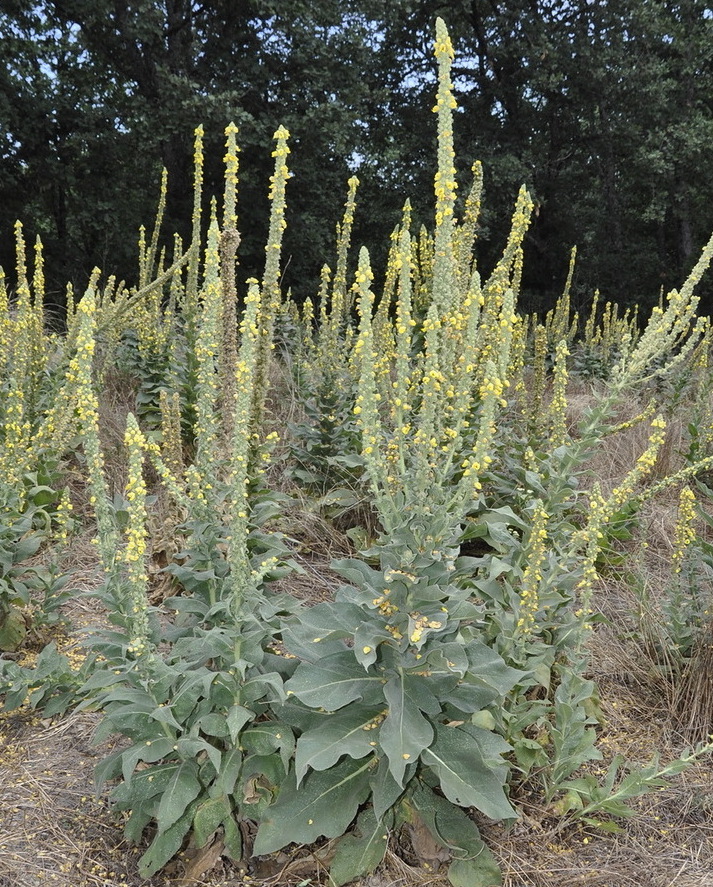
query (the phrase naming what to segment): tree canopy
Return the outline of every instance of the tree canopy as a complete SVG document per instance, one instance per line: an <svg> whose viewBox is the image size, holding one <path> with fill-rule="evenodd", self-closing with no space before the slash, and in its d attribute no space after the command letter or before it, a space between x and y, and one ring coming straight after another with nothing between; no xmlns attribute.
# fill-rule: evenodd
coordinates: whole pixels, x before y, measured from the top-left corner
<svg viewBox="0 0 713 887"><path fill-rule="evenodd" d="M447 21L456 49L454 76L460 111L455 132L462 193L473 160L484 161L485 201L479 245L485 265L494 262L518 187L525 182L536 199L536 215L526 246L525 306L542 309L562 287L571 245L580 248L574 295L584 304L597 286L605 297L628 303L650 300L682 278L713 226L713 185L707 172L713 165L713 18L702 0L610 0L606 2L542 0L445 0L436 4L422 0L214 0L0 0L0 250L0 264L12 266L12 225L18 217L45 243L51 280L83 283L94 265L130 280L134 272L135 239L128 235L152 220L163 166L169 173L167 232L189 232L193 129L202 122L208 137L207 192L220 180L224 126L235 121L241 150L239 217L242 275L260 274L264 255L272 134L281 123L292 132L284 279L298 298L315 292L321 263L332 258L334 226L341 212L348 176L356 171L361 181L354 237L369 247L386 242L407 196L413 201L416 220L428 224L435 167L432 46L435 15Z"/></svg>

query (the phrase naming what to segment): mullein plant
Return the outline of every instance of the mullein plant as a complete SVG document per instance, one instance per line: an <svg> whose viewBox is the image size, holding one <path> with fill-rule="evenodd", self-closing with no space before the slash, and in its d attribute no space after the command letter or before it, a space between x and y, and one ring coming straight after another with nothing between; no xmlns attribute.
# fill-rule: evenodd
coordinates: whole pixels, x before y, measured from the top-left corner
<svg viewBox="0 0 713 887"><path fill-rule="evenodd" d="M587 635L592 625L598 560L609 523L639 494L642 481L650 475L664 440L665 424L660 416L653 421L648 445L629 474L606 499L596 487L588 494L587 513L579 530L565 515L579 510L573 477L607 432L614 433L613 412L626 388L676 371L688 358L704 328L695 318L693 287L709 258L709 247L684 288L657 311L640 339L629 322L608 311L603 334L612 349L616 326L620 356L607 393L584 422L576 441L570 438L565 417L568 344L576 327L567 307L571 269L561 307L537 335L542 397L545 393L548 334L557 334L553 388L549 406L532 413L537 452L531 448L525 484L539 494L520 517L507 507L491 508L486 497L500 449L497 445L511 382L524 359L514 304L522 266L522 244L532 205L526 190L519 194L510 238L494 273L482 284L453 215L456 189L452 148L451 45L440 21L435 48L439 61L439 161L435 184L436 210L434 238L422 235L414 251L407 222L392 243L396 299L392 340L384 335L382 305L376 308L368 253L360 251L355 287L359 324L350 364L359 372L354 414L362 433L362 455L383 534L369 553L379 567L352 558L333 565L351 583L337 593L336 603L313 606L308 616L289 624L283 642L300 663L285 689L302 706L290 710L291 723L298 729L294 781L285 786L258 832L255 852L269 852L289 842L337 836L366 798L375 830L404 816L427 822L424 791L435 783L453 804L470 803L487 815L512 816L499 805L497 754L486 765L470 741L490 741L514 752L515 766L525 774L536 770L549 798L585 761L598 757L593 729L596 689L584 676ZM457 768L450 741L469 748L467 769L490 784L487 798L454 791L448 774ZM457 556L467 518L473 519L471 537L486 539L496 552L474 562ZM374 755L373 769L395 783L388 797L359 760ZM328 796L343 807L340 819L325 820L318 801ZM372 738L358 750L349 740L359 720ZM423 675L444 685L431 697L416 686ZM528 735L537 727L551 737L551 755ZM465 698L481 680L489 684L496 696ZM328 734L309 712L330 712ZM337 746L350 757L339 765L329 749ZM293 819L297 806L308 818L308 826ZM479 878L493 861L484 853ZM531 699L535 687L547 694L541 701ZM485 641L491 660L483 664Z"/></svg>
<svg viewBox="0 0 713 887"><path fill-rule="evenodd" d="M238 173L239 167L237 139L238 128L232 123L226 127L225 182L223 216L223 225L220 237L220 262L222 305L221 323L222 337L220 356L221 407L224 437L228 437L233 427L236 400L238 395L234 368L237 362L237 296L235 275L240 235L238 229L237 200Z"/></svg>
<svg viewBox="0 0 713 887"><path fill-rule="evenodd" d="M276 143L272 155L275 159L274 172L270 179L269 198L271 207L265 264L261 287L262 320L257 352L257 373L254 394L255 399L253 409L256 426L260 426L264 417L265 404L269 385L269 366L272 352L275 323L280 311L282 300L280 285L282 240L287 223L285 219L286 199L286 186L290 176L287 160L290 150L287 144L290 136L289 131L281 125L273 136Z"/></svg>
<svg viewBox="0 0 713 887"><path fill-rule="evenodd" d="M354 385L351 314L354 292L347 286L349 249L356 207L357 177L350 177L342 221L337 224L335 273L326 263L322 268L320 288L316 300L319 323L315 326L315 304L309 299L304 302L299 323L300 345L291 363L297 398L305 417L290 427L290 452L296 467L291 471L292 477L308 488L322 494L321 502L330 502L336 498L341 505L357 502L363 471L359 454L359 433L351 413ZM388 318L388 300L382 299L386 306L382 314L382 334L388 339L390 333ZM390 346L386 342L382 352L388 355ZM390 268L394 264L390 255Z"/></svg>
<svg viewBox="0 0 713 887"><path fill-rule="evenodd" d="M112 620L123 629L91 640L98 665L79 693L105 713L96 738L119 732L130 739L128 746L104 760L97 769L98 782L121 777L111 796L117 810L127 810L126 836L135 843L152 819L156 825L153 841L140 860L140 873L149 877L175 855L189 831L199 846L205 846L220 827L226 855L237 861L242 855L239 819L256 817L271 796L243 802L258 771L281 782L295 741L288 725L273 730L267 703L284 700L282 673L288 660L265 652L276 634L276 613L290 608L267 600L264 581L280 575L281 544L253 539L254 514L249 494L260 452L255 413L266 394L258 393L261 347L270 353L264 327L275 308L275 297L255 280L249 280L230 383L225 381L225 286L232 285L222 266L226 256L213 207L196 303L187 307L195 312L195 455L188 466L180 444L178 391L163 393L162 445L142 433L133 415L127 419L128 481L123 508L126 526L123 546L116 532L104 534L115 550L104 597L113 605ZM177 616L163 627L161 647L147 594L147 497L142 465L147 454L169 496L184 514L185 551L168 569L185 593L166 600L166 608ZM80 303L78 354L84 355L84 331L89 335L92 298ZM228 435L219 409L227 387L234 394ZM100 462L90 445L88 461L97 468L93 494L99 504ZM224 224L235 225L234 200L228 187ZM229 132L228 182L235 172ZM92 409L82 427L93 437Z"/></svg>
<svg viewBox="0 0 713 887"><path fill-rule="evenodd" d="M158 224L140 249L140 287L132 292L110 280L100 292L97 274L72 314L65 381L38 432L30 431L30 448L66 443L80 429L109 605L121 630L92 640L95 670L80 692L106 714L96 739L120 732L131 740L98 765L97 780L119 779L111 795L132 843L154 822L153 841L140 860L140 874L150 877L181 849L188 834L197 848L215 847L237 862L243 854L240 820L258 821L253 853L262 856L289 844L334 839L330 879L340 885L374 868L386 852L389 832L404 823L426 830L451 853L449 875L453 884L499 884L498 866L465 809L472 807L495 821L518 815L507 786L514 772L536 781L550 802L565 793L561 812L605 810L615 777L598 792L570 777L581 764L595 757L595 686L584 676L602 546L618 514L643 496L665 436L665 422L655 417L646 448L624 480L606 498L595 485L586 495L576 492L576 475L605 436L616 433L615 408L629 389L680 371L704 335L692 290L713 250L710 244L686 285L656 310L642 335L609 308L600 329L604 346L620 356L600 401L570 438L565 395L574 321L568 317L572 266L561 303L543 325L534 325L537 411L526 408L526 325L515 313L532 198L521 189L504 253L489 277L482 280L473 255L483 178L479 164L459 222L453 143L452 44L440 18L436 33L438 146L434 230L412 233L409 205L391 240L386 285L377 300L368 253L361 249L353 287L349 287L348 257L357 183L352 179L338 236L336 272L324 271L318 307L304 306L300 346L316 376L340 372L354 398L350 416L361 436L359 449L381 534L365 558L340 559L332 567L346 582L331 601L300 610L265 592L265 581L279 575L279 541L256 540L252 489L263 432L273 328L283 309L279 283L287 169L287 130L277 130L270 228L263 282L249 281L237 340L235 298L237 150L234 127L228 127L222 233L213 207L206 248L201 248L202 129L196 131L193 236L187 251L177 242L171 266L158 248ZM95 351L111 329L128 328L138 304L146 320L181 333L169 338L168 378L161 397L161 444L127 419L128 478L122 537L109 499L99 438ZM146 454L170 496L185 515L185 551L167 568L182 591L165 604L172 614L159 633L148 603ZM12 453L25 444L25 400L10 392ZM19 306L25 339L39 335L25 291ZM702 462L647 488L645 496L692 475ZM0 335L11 338L14 328L0 289ZM196 452L181 444L181 421L190 415ZM677 546L687 544L690 522L682 500ZM460 555L465 540L481 544L479 557ZM546 360L555 348L550 402ZM33 282L36 297L42 290L40 258ZM316 337L310 329L316 312L322 322ZM526 441L513 433L529 423ZM594 312L587 330L598 336Z"/></svg>
<svg viewBox="0 0 713 887"><path fill-rule="evenodd" d="M298 733L294 766L259 829L253 852L268 853L290 842L341 836L366 800L361 833L378 834L405 821L421 823L453 848L452 879L497 882L497 865L473 825L454 808L473 805L493 819L515 816L503 790L509 768L502 757L511 747L493 732L494 721L483 709L501 706L522 675L485 644L476 625L481 612L463 581L470 568L457 557L463 522L483 496L483 481L491 465L497 418L503 409L508 388L519 248L528 224L531 201L524 189L518 198L512 232L502 258L483 286L471 257L479 183L473 190L466 231L460 232L454 216L456 186L452 142L453 101L450 71L453 50L444 24L439 19L437 32L439 152L435 188L435 235L420 238L415 267L408 211L391 246L396 302L391 332L385 335L387 313L377 306L368 252L361 250L353 289L359 321L350 361L359 374L353 413L362 435L362 455L382 533L370 553L378 568L357 559L338 560L332 567L350 583L338 591L335 602L315 605L302 617L288 621L282 642L299 664L285 687L292 704L278 711ZM386 850L382 840L355 866L348 841L338 845L332 871L356 876L373 867ZM432 812L441 806L458 822L458 835L438 830ZM330 713L326 724L318 723L316 711ZM447 801L432 790L438 785Z"/></svg>
<svg viewBox="0 0 713 887"><path fill-rule="evenodd" d="M66 380L72 391L72 399L70 403L76 414L76 426L81 433L86 464L86 471L89 483L89 501L94 511L97 523L95 539L104 571L110 574L115 567L118 544L118 533L109 496L104 469L105 464L99 434L99 405L94 386L93 371L96 342L95 338L97 309L95 289L91 285L78 305L77 337L75 353L69 364ZM57 430L67 433L64 417L61 412L55 421Z"/></svg>

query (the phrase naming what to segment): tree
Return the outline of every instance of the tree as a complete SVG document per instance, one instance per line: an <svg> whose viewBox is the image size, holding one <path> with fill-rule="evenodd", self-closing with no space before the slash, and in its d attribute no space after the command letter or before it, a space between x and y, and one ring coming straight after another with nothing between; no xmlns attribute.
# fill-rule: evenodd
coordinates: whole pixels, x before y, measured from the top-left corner
<svg viewBox="0 0 713 887"><path fill-rule="evenodd" d="M431 97L430 50L433 17L440 14L448 23L456 48L454 76L460 110L455 131L462 182L473 159L482 159L485 169L485 196L481 250L485 265L493 263L507 227L507 214L520 184L525 182L537 201L536 217L528 235L524 303L530 309L546 307L562 286L571 245L579 245L580 264L576 280L580 304L591 298L595 286L608 298L631 304L656 298L660 287L671 288L686 274L713 226L710 184L701 173L713 160L713 16L701 0L678 2L623 0L560 2L556 0L445 0L435 5L424 0L392 1L386 13L382 52L392 53L384 65L392 100L376 123L381 133L374 141L374 166L383 151L393 160L392 176L412 182L416 193L428 194L432 172L428 142L415 118Z"/></svg>
<svg viewBox="0 0 713 887"><path fill-rule="evenodd" d="M306 292L315 287L321 262L329 256L353 154L367 137L359 121L368 120L380 98L379 80L371 71L372 24L363 3L244 0L203 4L189 0L57 0L43 3L15 2L0 12L0 49L11 62L0 85L5 143L11 146L3 160L6 171L0 190L15 197L0 212L5 235L17 215L24 215L50 242L50 251L67 258L61 270L85 281L88 268L100 258L106 270L132 275L135 246L125 238L141 221L150 225L162 165L169 171L168 230L189 231L193 129L202 122L208 136L207 195L220 190L223 129L232 120L238 124L242 153L240 198L242 234L241 259L245 276L259 274L263 261L273 132L283 123L293 133L286 255L289 261L287 282ZM27 182L41 179L44 188L28 201ZM110 235L112 255L98 256L101 238ZM34 120L23 119L23 107L29 107Z"/></svg>

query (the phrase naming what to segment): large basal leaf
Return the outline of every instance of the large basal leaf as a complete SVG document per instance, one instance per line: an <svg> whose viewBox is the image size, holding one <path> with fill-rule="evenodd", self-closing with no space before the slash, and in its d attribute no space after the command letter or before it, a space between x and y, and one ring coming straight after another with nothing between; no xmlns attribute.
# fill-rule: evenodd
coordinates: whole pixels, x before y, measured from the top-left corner
<svg viewBox="0 0 713 887"><path fill-rule="evenodd" d="M299 620L290 621L283 633L283 641L290 652L304 660L314 661L320 658L344 650L344 638L351 638L363 615L361 608L353 603L324 602L310 608L300 615Z"/></svg>
<svg viewBox="0 0 713 887"><path fill-rule="evenodd" d="M198 778L198 766L194 761L190 760L184 762L179 766L168 785L161 799L157 816L158 829L160 833L167 831L184 813L189 804L200 795L203 789Z"/></svg>
<svg viewBox="0 0 713 887"><path fill-rule="evenodd" d="M290 843L309 844L321 836L333 838L343 835L354 818L361 803L365 801L370 791L369 778L372 760L362 761L349 758L326 771L313 771L297 789L294 771L290 773L282 787L276 801L268 810L259 827L253 849L254 855L265 855L280 849Z"/></svg>
<svg viewBox="0 0 713 887"><path fill-rule="evenodd" d="M170 861L180 849L191 825L196 804L192 803L183 813L181 817L169 828L164 831L160 830L147 850L139 860L139 873L144 878L149 878Z"/></svg>
<svg viewBox="0 0 713 887"><path fill-rule="evenodd" d="M122 775L127 784L131 783L135 768L139 761L150 763L158 762L163 758L168 757L173 750L174 740L166 737L158 739L140 742L133 745L124 751L122 762Z"/></svg>
<svg viewBox="0 0 713 887"><path fill-rule="evenodd" d="M223 821L224 837L224 852L232 861L237 862L242 858L243 849L242 842L242 835L238 826L233 818L229 817Z"/></svg>
<svg viewBox="0 0 713 887"><path fill-rule="evenodd" d="M473 639L466 646L469 663L469 678L474 681L479 681L497 691L503 697L525 677L525 673L509 666L505 662L495 650L478 640Z"/></svg>
<svg viewBox="0 0 713 887"><path fill-rule="evenodd" d="M370 806L359 815L354 832L346 835L337 843L335 852L330 869L330 882L336 887L346 884L358 877L372 872L383 859L388 843L388 830L394 818L391 814L383 820L378 820Z"/></svg>
<svg viewBox="0 0 713 887"><path fill-rule="evenodd" d="M425 786L421 786L412 793L412 800L421 818L435 840L450 851L453 858L448 871L448 877L454 887L500 887L502 880L501 871L493 855L483 840L475 823L461 810L453 805L447 800L435 794Z"/></svg>
<svg viewBox="0 0 713 887"><path fill-rule="evenodd" d="M507 799L503 789L507 776L508 766L501 756L512 748L501 738L487 730L471 726L467 730L437 724L435 741L422 754L422 760L438 776L442 790L449 800L462 807L474 806L493 820L509 819L518 816Z"/></svg>
<svg viewBox="0 0 713 887"><path fill-rule="evenodd" d="M21 645L27 632L27 627L24 615L19 608L10 607L0 625L0 651L5 652L15 652Z"/></svg>
<svg viewBox="0 0 713 887"><path fill-rule="evenodd" d="M376 743L379 709L355 704L335 712L316 728L303 734L297 742L295 757L295 772L298 786L309 769L324 770L332 766L344 755L357 759L362 758L374 750Z"/></svg>
<svg viewBox="0 0 713 887"><path fill-rule="evenodd" d="M390 712L380 727L379 738L381 747L389 759L390 771L397 783L403 786L403 778L407 765L416 761L421 753L432 742L434 734L432 725L423 715L417 706L407 694L403 676L390 679L383 689Z"/></svg>
<svg viewBox="0 0 713 887"><path fill-rule="evenodd" d="M214 798L209 798L199 803L195 811L193 821L193 828L195 844L199 848L204 847L224 821L232 815L231 803L225 794Z"/></svg>
<svg viewBox="0 0 713 887"><path fill-rule="evenodd" d="M120 810L128 809L164 793L180 764L172 762L165 764L156 765L134 773L131 782L122 782L111 790L111 800Z"/></svg>
<svg viewBox="0 0 713 887"><path fill-rule="evenodd" d="M378 767L371 775L371 786L372 792L371 801L376 819L381 819L397 802L403 795L406 789L397 783L390 771L388 757L381 756ZM416 768L415 763L407 768L403 784L407 786Z"/></svg>
<svg viewBox="0 0 713 887"><path fill-rule="evenodd" d="M366 587L380 592L386 588L387 584L381 571L372 569L364 561L357 559L348 558L332 561L331 568L341 576L351 582L358 588L362 588Z"/></svg>
<svg viewBox="0 0 713 887"><path fill-rule="evenodd" d="M382 678L366 674L363 669L356 661L351 650L325 657L314 663L301 663L293 676L285 686L288 694L292 693L308 706L315 708L323 708L328 711L335 711L353 701L360 700L367 704L379 704L383 698L382 687Z"/></svg>
<svg viewBox="0 0 713 887"><path fill-rule="evenodd" d="M217 776L213 785L216 791L229 795L233 792L241 769L243 756L241 750L237 748L231 748L223 752L221 764L221 769Z"/></svg>

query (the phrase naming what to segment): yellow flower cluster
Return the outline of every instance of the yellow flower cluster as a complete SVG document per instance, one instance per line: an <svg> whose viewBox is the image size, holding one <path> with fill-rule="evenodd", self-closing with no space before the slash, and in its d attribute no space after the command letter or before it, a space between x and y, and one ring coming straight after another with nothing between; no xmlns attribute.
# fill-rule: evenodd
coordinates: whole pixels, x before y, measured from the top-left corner
<svg viewBox="0 0 713 887"><path fill-rule="evenodd" d="M217 372L220 345L219 324L221 301L220 264L218 244L219 234L217 222L214 216L209 229L205 261L205 278L202 290L202 308L199 334L195 344L195 356L197 364L197 382L196 415L194 430L196 441L196 467L202 477L206 479L212 475L217 454L219 427L216 411L219 378Z"/></svg>
<svg viewBox="0 0 713 887"><path fill-rule="evenodd" d="M134 415L130 413L127 418L124 442L129 454L127 483L125 493L129 518L125 533L126 543L123 554L123 560L126 566L129 582L130 612L134 613L135 608L145 608L145 586L148 579L145 568L148 533L146 526L146 487L143 475L144 439Z"/></svg>
<svg viewBox="0 0 713 887"><path fill-rule="evenodd" d="M566 392L568 376L567 371L567 358L569 354L566 339L562 338L557 345L553 377L554 375L552 398L549 407L550 434L549 439L550 444L554 449L566 443L568 436L566 418L566 409L567 405Z"/></svg>
<svg viewBox="0 0 713 887"><path fill-rule="evenodd" d="M195 234L196 227L200 225L204 161L204 154L203 143L204 129L202 125L198 125L194 131L194 200L193 215L192 219L194 231L194 238L193 242L196 243Z"/></svg>
<svg viewBox="0 0 713 887"><path fill-rule="evenodd" d="M439 620L432 620L428 617L417 612L410 614L409 620L409 639L412 644L419 644L422 639L424 633L427 629L436 630L443 628L443 622Z"/></svg>
<svg viewBox="0 0 713 887"><path fill-rule="evenodd" d="M181 428L181 408L179 392L175 391L169 394L163 387L159 393L160 402L162 447L162 451L166 464L170 469L173 475L180 477L183 470L183 460Z"/></svg>
<svg viewBox="0 0 713 887"><path fill-rule="evenodd" d="M690 487L684 486L679 494L678 515L674 536L674 542L672 560L675 572L681 574L686 553L695 540L697 535L694 523L696 516L696 498Z"/></svg>
<svg viewBox="0 0 713 887"><path fill-rule="evenodd" d="M540 603L539 598L539 587L542 580L542 568L547 556L547 523L550 517L545 510L542 502L538 500L533 515L531 529L527 549L527 561L522 580L519 603L519 613L516 625L516 633L526 636L532 629Z"/></svg>
<svg viewBox="0 0 713 887"><path fill-rule="evenodd" d="M660 449L665 440L666 421L659 414L651 423L652 434L650 434L647 448L638 458L634 468L626 475L621 484L612 491L611 498L612 511L616 510L628 501L638 483L652 471L656 463Z"/></svg>
<svg viewBox="0 0 713 887"><path fill-rule="evenodd" d="M575 547L582 545L584 552L582 563L582 577L576 587L581 605L578 612L583 625L588 625L589 608L594 585L598 576L595 564L600 551L601 530L611 514L611 502L607 502L602 495L599 485L595 484L589 495L589 518L585 527L574 536L573 543Z"/></svg>
<svg viewBox="0 0 713 887"><path fill-rule="evenodd" d="M238 156L239 150L236 139L238 128L232 121L225 129L226 143L226 153L224 157L225 171L225 187L223 221L223 228L237 228L238 220L236 209L236 194L238 182L239 162Z"/></svg>
<svg viewBox="0 0 713 887"><path fill-rule="evenodd" d="M72 525L72 516L73 506L70 498L69 489L65 488L61 493L56 512L56 538L58 543L62 546L66 545Z"/></svg>
<svg viewBox="0 0 713 887"><path fill-rule="evenodd" d="M20 481L24 474L31 466L32 454L30 448L30 423L25 419L24 393L13 376L9 381L9 388L5 398L3 427L4 435L0 449L0 473L5 484L14 487L18 486Z"/></svg>

